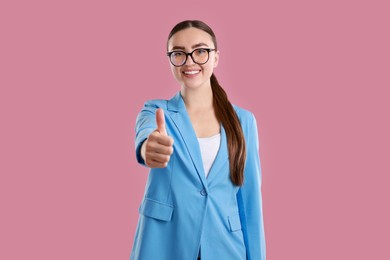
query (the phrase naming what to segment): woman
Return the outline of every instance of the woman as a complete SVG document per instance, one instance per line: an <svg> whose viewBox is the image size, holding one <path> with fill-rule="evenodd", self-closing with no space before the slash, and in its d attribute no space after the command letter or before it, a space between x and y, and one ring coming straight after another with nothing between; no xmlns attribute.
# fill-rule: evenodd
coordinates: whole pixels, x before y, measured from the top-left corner
<svg viewBox="0 0 390 260"><path fill-rule="evenodd" d="M174 77L181 86L180 91L170 100L148 100L137 118L135 148L138 162L150 168L143 201L139 209L140 214L132 252L130 258L136 260L238 260L242 259L257 260L265 260L265 243L263 223L261 191L261 172L258 148L258 136L255 118L252 113L237 106L232 106L213 73L213 69L218 66L219 54L215 35L209 26L199 20L189 20L178 23L169 34L167 45L167 54Z"/></svg>

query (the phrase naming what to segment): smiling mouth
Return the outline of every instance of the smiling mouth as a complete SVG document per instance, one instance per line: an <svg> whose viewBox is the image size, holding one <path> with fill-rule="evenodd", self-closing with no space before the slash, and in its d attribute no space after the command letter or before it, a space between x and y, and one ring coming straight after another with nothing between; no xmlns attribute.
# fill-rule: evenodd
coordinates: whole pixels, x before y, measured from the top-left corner
<svg viewBox="0 0 390 260"><path fill-rule="evenodd" d="M184 71L183 73L186 75L194 75L200 73L200 70L192 70L190 71Z"/></svg>

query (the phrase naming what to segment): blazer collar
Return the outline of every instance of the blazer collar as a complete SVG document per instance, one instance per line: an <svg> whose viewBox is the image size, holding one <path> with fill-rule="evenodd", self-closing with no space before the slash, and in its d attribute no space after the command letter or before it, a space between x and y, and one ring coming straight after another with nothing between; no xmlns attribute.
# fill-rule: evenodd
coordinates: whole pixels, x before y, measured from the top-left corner
<svg viewBox="0 0 390 260"><path fill-rule="evenodd" d="M183 99L181 95L181 93L180 91L176 93L174 97L173 97L169 100L168 101L167 106L167 110L175 112L186 110L185 104Z"/></svg>

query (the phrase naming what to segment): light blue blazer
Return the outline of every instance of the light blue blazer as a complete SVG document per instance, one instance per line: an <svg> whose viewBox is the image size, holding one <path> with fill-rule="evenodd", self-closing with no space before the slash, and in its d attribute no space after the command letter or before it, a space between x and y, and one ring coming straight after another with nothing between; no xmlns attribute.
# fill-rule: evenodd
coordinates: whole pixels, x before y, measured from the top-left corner
<svg viewBox="0 0 390 260"><path fill-rule="evenodd" d="M266 260L266 252L263 222L261 188L261 171L258 146L258 136L256 120L252 113L236 106L234 108L240 120L246 142L247 156L244 173L244 184L240 187L233 185L229 176L229 166L226 134L224 129L221 125L221 144L216 158L206 179L199 144L180 92L178 92L171 100L151 100L146 102L136 121L136 135L135 142L136 154L138 162L145 165L140 153L140 147L149 134L156 129L155 110L160 107L164 110L167 132L174 140L174 151L166 168L160 168L150 169L142 202L139 211L139 218L130 259L135 260L196 260L200 249L201 260Z"/></svg>

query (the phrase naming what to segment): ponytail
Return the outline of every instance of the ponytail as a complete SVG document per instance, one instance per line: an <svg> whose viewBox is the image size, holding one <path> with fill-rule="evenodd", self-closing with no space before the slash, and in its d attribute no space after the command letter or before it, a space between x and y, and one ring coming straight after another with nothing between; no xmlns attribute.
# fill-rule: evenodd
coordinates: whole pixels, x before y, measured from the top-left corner
<svg viewBox="0 0 390 260"><path fill-rule="evenodd" d="M213 73L210 79L213 96L213 104L218 121L221 122L225 130L227 137L228 150L229 158L230 176L232 183L238 186L242 185L244 181L244 171L246 156L245 140L239 119L232 105L228 99L226 93L223 89L218 82L216 77Z"/></svg>

